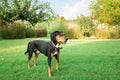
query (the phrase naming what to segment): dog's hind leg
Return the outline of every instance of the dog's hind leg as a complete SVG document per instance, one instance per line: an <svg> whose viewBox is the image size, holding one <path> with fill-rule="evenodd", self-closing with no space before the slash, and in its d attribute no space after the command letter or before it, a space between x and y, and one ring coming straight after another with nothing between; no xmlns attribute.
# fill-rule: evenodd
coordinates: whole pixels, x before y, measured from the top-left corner
<svg viewBox="0 0 120 80"><path fill-rule="evenodd" d="M30 67L30 60L32 57L32 53L33 55L32 51L30 54L29 52L28 58L28 62L27 60L28 66L28 70Z"/></svg>
<svg viewBox="0 0 120 80"><path fill-rule="evenodd" d="M32 57L34 49L30 49L29 52L28 59L27 64L28 62L28 70L30 67L30 61Z"/></svg>
<svg viewBox="0 0 120 80"><path fill-rule="evenodd" d="M29 70L30 68L30 60L27 61L28 67Z"/></svg>
<svg viewBox="0 0 120 80"><path fill-rule="evenodd" d="M36 61L38 57L38 53L34 52L35 53L34 58L34 62L33 60L34 64L34 67L36 67Z"/></svg>
<svg viewBox="0 0 120 80"><path fill-rule="evenodd" d="M34 46L30 45L32 46L29 46L29 48L28 59L27 64L28 62L28 70L30 67L30 61L32 57L34 50Z"/></svg>

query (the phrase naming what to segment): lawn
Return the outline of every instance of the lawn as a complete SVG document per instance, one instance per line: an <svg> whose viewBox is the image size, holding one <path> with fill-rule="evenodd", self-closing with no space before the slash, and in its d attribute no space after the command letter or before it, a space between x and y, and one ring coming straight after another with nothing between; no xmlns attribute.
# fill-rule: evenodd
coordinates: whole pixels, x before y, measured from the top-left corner
<svg viewBox="0 0 120 80"><path fill-rule="evenodd" d="M52 78L48 78L47 73L47 59L43 54L39 55L39 57L37 61L37 67L33 67L33 62L31 59L31 68L29 69L27 69L27 57L24 53L26 49L27 45L27 43L34 39L21 39L17 40L1 40L0 43L0 80L120 80L120 40L69 40L69 42L65 45L62 46L65 47L61 50L60 61L60 72L57 72L55 69L55 61L53 58L52 63L52 70L53 76ZM43 37L42 40L44 40Z"/></svg>

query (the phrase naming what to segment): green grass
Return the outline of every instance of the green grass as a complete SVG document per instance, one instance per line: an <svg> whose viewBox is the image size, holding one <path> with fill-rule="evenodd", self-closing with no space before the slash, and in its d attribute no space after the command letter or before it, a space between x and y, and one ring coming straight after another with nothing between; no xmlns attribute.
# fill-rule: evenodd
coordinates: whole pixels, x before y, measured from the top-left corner
<svg viewBox="0 0 120 80"><path fill-rule="evenodd" d="M33 62L31 59L31 69L27 69L27 57L24 53L26 49L27 45L27 43L34 39L23 39L19 40L1 40L0 43L0 80L120 80L120 40L69 40L69 42L65 45L62 46L65 47L61 50L60 59L60 72L57 72L55 69L55 61L53 58L52 63L52 70L53 76L52 78L48 78L47 73L47 58L43 55L39 55L37 62L37 67L33 67Z"/></svg>

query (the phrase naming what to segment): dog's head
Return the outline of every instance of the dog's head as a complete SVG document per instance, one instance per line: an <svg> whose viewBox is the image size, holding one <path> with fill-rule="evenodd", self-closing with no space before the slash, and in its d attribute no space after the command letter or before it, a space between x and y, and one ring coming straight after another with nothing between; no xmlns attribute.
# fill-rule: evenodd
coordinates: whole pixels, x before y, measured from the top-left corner
<svg viewBox="0 0 120 80"><path fill-rule="evenodd" d="M65 44L66 43L68 39L62 31L56 31L52 33L51 34L51 42L52 40L55 44L60 43L61 44Z"/></svg>

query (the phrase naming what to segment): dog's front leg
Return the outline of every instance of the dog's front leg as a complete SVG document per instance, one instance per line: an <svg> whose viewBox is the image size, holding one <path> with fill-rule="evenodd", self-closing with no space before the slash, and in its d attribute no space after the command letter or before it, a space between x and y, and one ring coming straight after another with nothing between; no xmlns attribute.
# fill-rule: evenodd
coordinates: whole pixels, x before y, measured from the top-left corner
<svg viewBox="0 0 120 80"><path fill-rule="evenodd" d="M51 67L51 63L52 57L50 56L52 55L48 56L48 76L51 77L52 77Z"/></svg>
<svg viewBox="0 0 120 80"><path fill-rule="evenodd" d="M55 54L55 58L56 66L56 70L59 71L59 54L57 54L56 56Z"/></svg>

